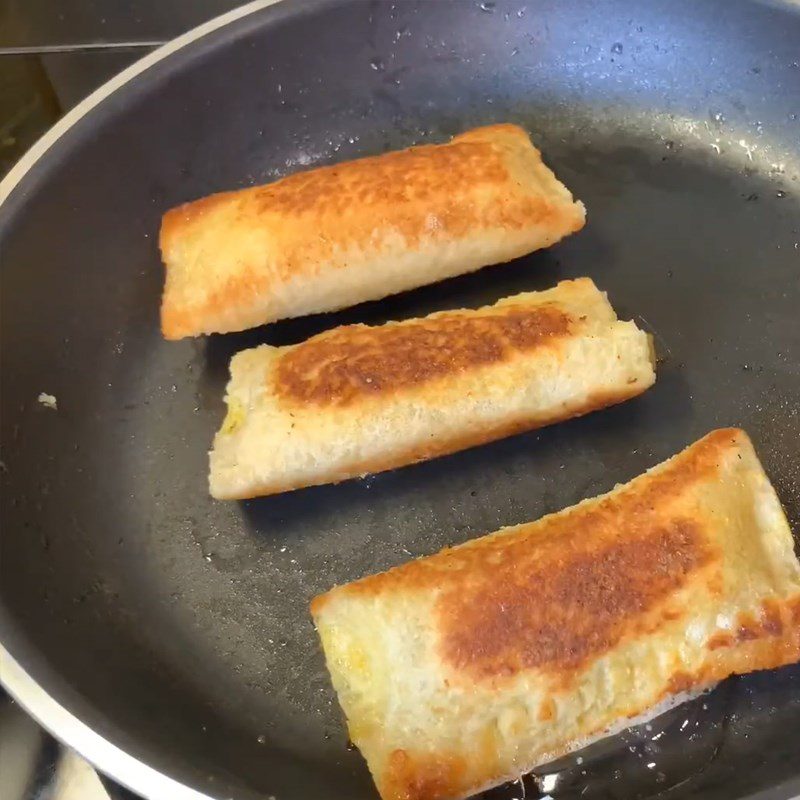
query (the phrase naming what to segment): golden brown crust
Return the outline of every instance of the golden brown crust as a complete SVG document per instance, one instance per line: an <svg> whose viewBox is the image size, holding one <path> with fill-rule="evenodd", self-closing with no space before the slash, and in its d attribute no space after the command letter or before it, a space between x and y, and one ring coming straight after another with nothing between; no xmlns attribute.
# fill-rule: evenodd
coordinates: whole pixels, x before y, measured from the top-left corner
<svg viewBox="0 0 800 800"><path fill-rule="evenodd" d="M745 613L740 613L737 618L738 628L732 631L721 631L712 635L706 644L708 657L699 669L693 672L679 671L672 675L663 695L696 690L711 686L731 675L779 667L800 660L800 621L793 618L793 611L800 603L800 594L785 601L769 600L762 604L761 616L757 618Z"/></svg>
<svg viewBox="0 0 800 800"><path fill-rule="evenodd" d="M800 619L794 619L793 615L800 607L800 594L782 602L775 601L767 602L764 607L765 617L773 617L773 622L759 625L759 635L736 640L736 650L723 650L718 654L710 653L708 660L696 671L676 670L667 680L659 700L666 700L671 697L695 693L709 688L733 674L742 674L757 669L770 669L796 662L800 657ZM417 752L399 751L403 756L394 760L378 779L381 796L386 800L437 800L462 796L473 788L465 778L464 759L457 754L441 750L434 756ZM495 774L496 750L489 746L486 752L475 752L470 760L470 766L481 774L490 775ZM561 747L548 753L545 761L550 761L574 749ZM541 708L548 708L540 719L550 721L550 704L555 712L555 704L549 696ZM639 717L647 708L633 707L624 715L631 719ZM774 614L781 618L782 634L765 628L774 626ZM585 731L587 740L606 732L604 728Z"/></svg>
<svg viewBox="0 0 800 800"><path fill-rule="evenodd" d="M395 452L385 457L357 461L344 467L338 467L316 476L313 482L302 484L294 480L285 483L278 482L247 489L246 493L238 497L234 494L226 495L226 499L242 499L304 488L309 486L340 482L352 478L394 469L446 455L579 416L626 401L644 392L649 387L638 382L629 384L620 391L597 393L590 396L586 402L562 408L558 414L544 417L527 415L518 419L507 420L494 427L481 426L449 438L442 438Z"/></svg>
<svg viewBox="0 0 800 800"><path fill-rule="evenodd" d="M220 192L190 202L184 203L169 210L163 215L159 238L159 246L162 252L168 249L186 226L201 220L217 207L224 204L236 195L236 192Z"/></svg>
<svg viewBox="0 0 800 800"><path fill-rule="evenodd" d="M782 666L800 660L800 567L791 551L791 532L745 433L735 430L715 431L669 461L611 493L530 524L514 527L343 587L315 599L312 608L343 708L356 727L366 718L374 728L362 737L354 726L354 739L368 760L384 800L448 800L469 795L564 754L637 718L647 717L733 674ZM369 651L374 641L382 642L361 671L349 653Z"/></svg>
<svg viewBox="0 0 800 800"><path fill-rule="evenodd" d="M425 202L462 186L470 186L477 182L487 185L504 185L509 177L501 152L490 142L452 142L449 146L425 145L350 162L295 174L269 185L253 190L254 213L275 213L289 216L310 215L315 219L342 218L355 201L372 207L377 205L401 207L410 203ZM471 209L458 208L455 203L446 208L440 223L453 233L461 233L479 221ZM398 216L398 230L412 246L428 231L415 215ZM524 218L498 209L497 224L519 226L525 223ZM530 203L525 210L530 214L546 214L547 205ZM346 238L343 246L350 244Z"/></svg>
<svg viewBox="0 0 800 800"><path fill-rule="evenodd" d="M459 193L476 185L504 187L509 179L503 148L498 142L498 135L528 143L527 134L515 125L501 124L466 132L445 145L423 145L296 173L266 185L235 192L221 192L171 209L164 215L160 240L162 249L167 249L186 227L195 224L216 207L235 198L240 201L239 218L275 215L296 218L306 215L326 226L318 235L296 243L296 249L282 260L280 276L296 273L300 264L307 263L307 256L322 257L331 255L334 240L343 248L353 243L360 245L367 233L363 226L339 227L354 203L388 209L409 206L414 212L397 218L398 230L412 246L429 232L429 226L416 212L417 204L448 197L453 199L442 211L437 211L438 227L454 235L462 234L477 225L495 224L514 229L552 214L551 206L540 198L520 197L520 204L510 208L498 205L491 220L458 202Z"/></svg>
<svg viewBox="0 0 800 800"><path fill-rule="evenodd" d="M161 308L161 328L164 339L175 340L199 333L198 326L201 320L210 315L221 315L228 309L234 308L239 304L248 302L252 297L265 289L267 282L263 276L253 269L242 267L238 274L227 279L218 287L208 291L202 305L194 306L186 306L180 303L173 303L165 299Z"/></svg>
<svg viewBox="0 0 800 800"><path fill-rule="evenodd" d="M167 339L176 339L197 333L198 320L210 313L217 313L247 301L256 292L263 290L265 284L264 277L251 267L243 265L240 270L218 286L207 290L205 299L201 306L190 305L178 299L165 289L161 306L161 327L163 336ZM181 244L181 240L193 227L204 224L204 220L218 208L238 202L241 193L228 191L217 193L170 209L163 216L159 236L159 246L163 257ZM198 276L198 280L203 280L202 276Z"/></svg>
<svg viewBox="0 0 800 800"><path fill-rule="evenodd" d="M667 682L665 694L674 695L684 694L692 690L695 684L696 680L691 674L683 670L678 670L670 676Z"/></svg>
<svg viewBox="0 0 800 800"><path fill-rule="evenodd" d="M459 784L459 779L464 770L464 760L456 757L421 759L415 754L413 758L406 750L398 749L390 754L384 776L379 787L382 797L390 797L394 800L435 800L448 795L451 787Z"/></svg>
<svg viewBox="0 0 800 800"><path fill-rule="evenodd" d="M707 644L708 649L712 651L725 647L734 647L740 643L773 637L781 636L786 628L792 626L791 611L786 611L787 620L784 620L784 614L782 606L774 601L766 601L762 606L760 616L756 618L753 614L745 613L738 614L736 620L736 629L729 631L719 631L710 638Z"/></svg>
<svg viewBox="0 0 800 800"><path fill-rule="evenodd" d="M179 206L165 213L160 232L160 246L167 273L161 318L163 335L170 340L213 330L234 330L296 314L291 311L295 295L285 311L274 306L270 297L312 288L315 280L326 271L346 269L353 259L365 269L376 260L419 250L422 256L432 243L457 243L482 232L506 231L511 238L538 229L538 241L496 260L505 260L553 242L584 226L584 212L546 169L524 130L512 125L495 125L465 133L446 144L422 146L297 173L264 186L217 194ZM420 263L419 274L407 288L425 283L422 270L431 268ZM540 187L535 176L538 171L548 172L548 184ZM315 307L316 312L353 304L337 301L334 306ZM263 309L264 319L251 321Z"/></svg>
<svg viewBox="0 0 800 800"><path fill-rule="evenodd" d="M539 708L538 718L542 721L549 721L555 718L557 712L555 701L550 697L546 697L542 702Z"/></svg>
<svg viewBox="0 0 800 800"><path fill-rule="evenodd" d="M508 304L494 307L491 312L479 316L455 312L390 326L370 327L362 325L345 326L319 335L288 350L278 359L271 382L281 400L298 405L345 406L364 397L396 392L427 383L434 379L497 363L531 351L571 333L570 317L552 303L532 308Z"/></svg>
<svg viewBox="0 0 800 800"><path fill-rule="evenodd" d="M651 618L651 612L686 582L690 576L716 557L700 526L691 519L677 519L665 524L646 514L628 520L623 539L604 513L573 519L568 530L550 532L553 538L539 541L534 551L524 539L483 554L491 568L474 575L468 585L445 590L437 603L442 663L471 682L507 677L532 668L558 676L572 675L584 664L616 646L623 636L635 636Z"/></svg>

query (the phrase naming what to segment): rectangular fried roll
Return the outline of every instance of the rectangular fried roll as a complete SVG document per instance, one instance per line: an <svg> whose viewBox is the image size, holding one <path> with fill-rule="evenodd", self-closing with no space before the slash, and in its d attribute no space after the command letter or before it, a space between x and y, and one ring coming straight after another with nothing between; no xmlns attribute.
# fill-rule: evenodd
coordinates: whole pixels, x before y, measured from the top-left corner
<svg viewBox="0 0 800 800"><path fill-rule="evenodd" d="M335 689L347 717L350 736L365 757L383 800L441 800L464 797L511 779L624 725L632 718L644 718L732 674L780 666L800 659L800 570L787 520L746 434L739 429L716 430L676 456L613 491L534 522L513 527L341 587L315 598L311 607Z"/></svg>
<svg viewBox="0 0 800 800"><path fill-rule="evenodd" d="M162 334L168 339L245 329L283 318L335 310L472 271L489 264L507 261L552 244L584 226L585 210L546 166L524 130L515 125L503 124L470 130L441 145L427 145L298 173L264 186L218 194L170 210L163 218L159 243L167 272L161 311Z"/></svg>
<svg viewBox="0 0 800 800"><path fill-rule="evenodd" d="M651 386L655 378L649 337L632 322L619 322L606 297L588 278L560 283L552 290L515 295L486 308L435 313L427 317L373 327L355 325L336 328L291 347L261 346L235 355L226 397L229 412L211 451L210 492L217 499L244 498L341 480L408 464L578 415L631 398Z"/></svg>

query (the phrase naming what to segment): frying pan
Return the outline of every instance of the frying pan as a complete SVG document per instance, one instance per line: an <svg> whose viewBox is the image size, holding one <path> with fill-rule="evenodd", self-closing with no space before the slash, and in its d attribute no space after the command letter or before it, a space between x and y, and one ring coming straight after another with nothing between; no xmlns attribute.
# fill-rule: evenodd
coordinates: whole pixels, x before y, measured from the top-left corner
<svg viewBox="0 0 800 800"><path fill-rule="evenodd" d="M150 798L372 799L374 791L359 755L349 747L307 610L308 599L331 586L504 526L538 517L624 482L719 425L740 424L751 434L797 532L800 515L800 182L800 4L730 0L513 0L509 2L361 2L301 0L249 5L158 51L91 97L33 149L2 186L2 537L0 627L5 685L41 722L117 779ZM336 324L404 318L446 308L474 306L581 275L593 276L621 312L654 333L660 358L658 384L638 400L571 422L391 473L237 504L211 502L206 489L207 447L222 417L227 365L232 353L260 342L291 343ZM448 136L474 125L503 119L525 125L555 171L589 208L587 228L558 246L516 262L339 313L277 324L245 333L172 343L160 339L157 310L162 278L156 243L160 214L171 205L218 190L251 185L303 168ZM492 797L637 798L788 798L800 790L800 669L793 667L727 681L707 696L493 793ZM36 401L41 391L57 397L55 411Z"/></svg>

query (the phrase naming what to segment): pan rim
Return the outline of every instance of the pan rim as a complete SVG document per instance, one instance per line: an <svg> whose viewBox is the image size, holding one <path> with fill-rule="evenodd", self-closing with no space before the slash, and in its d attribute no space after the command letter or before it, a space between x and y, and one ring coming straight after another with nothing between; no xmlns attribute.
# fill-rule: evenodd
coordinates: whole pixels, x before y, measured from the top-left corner
<svg viewBox="0 0 800 800"><path fill-rule="evenodd" d="M243 5L200 24L145 55L101 85L71 109L37 140L14 165L0 183L0 209L24 177L61 137L93 109L134 78L174 53L201 38L236 21L282 1L278 0L251 0Z"/></svg>
<svg viewBox="0 0 800 800"><path fill-rule="evenodd" d="M44 728L56 738L86 759L101 772L148 800L162 800L166 796L178 800L214 800L211 796L191 788L164 774L123 750L92 729L58 702L15 660L2 643L0 643L0 670L3 686L19 705Z"/></svg>
<svg viewBox="0 0 800 800"><path fill-rule="evenodd" d="M49 733L82 756L101 772L147 800L162 800L167 797L177 800L214 800L210 796L172 778L128 753L95 731L55 699L13 656L0 638L0 683L14 700ZM36 141L0 182L0 209L34 166L47 154L51 147L86 115L133 79L171 55L211 33L281 1L277 0L252 0L246 4L204 22L144 56L103 84L81 101Z"/></svg>

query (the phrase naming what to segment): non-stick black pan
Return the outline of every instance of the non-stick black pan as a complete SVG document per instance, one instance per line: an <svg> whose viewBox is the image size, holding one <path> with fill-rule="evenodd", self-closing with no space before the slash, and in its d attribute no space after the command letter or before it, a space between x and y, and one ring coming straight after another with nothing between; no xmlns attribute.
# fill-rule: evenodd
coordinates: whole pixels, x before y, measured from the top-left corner
<svg viewBox="0 0 800 800"><path fill-rule="evenodd" d="M156 800L198 797L357 800L376 796L361 757L349 747L307 610L309 598L330 587L508 524L534 519L629 479L719 425L741 425L751 434L795 529L800 515L800 4L738 0L554 0L386 2L262 2L190 36L92 97L35 148L2 186L2 610L3 680L14 695L47 726L121 781ZM228 361L234 352L260 342L291 343L340 322L378 322L488 301L586 274L608 292L616 308L654 334L660 360L657 386L640 398L588 417L388 474L238 504L211 502L206 490L207 448L221 419ZM555 171L589 208L584 231L529 258L343 312L279 324L240 334L166 344L157 327L162 274L156 243L160 214L170 206L214 191L264 182L292 171L451 135L474 125L505 119L525 125ZM620 798L789 798L800 791L800 669L793 667L726 681L711 694L495 793L491 797ZM56 410L36 401L41 392L56 397Z"/></svg>

